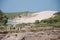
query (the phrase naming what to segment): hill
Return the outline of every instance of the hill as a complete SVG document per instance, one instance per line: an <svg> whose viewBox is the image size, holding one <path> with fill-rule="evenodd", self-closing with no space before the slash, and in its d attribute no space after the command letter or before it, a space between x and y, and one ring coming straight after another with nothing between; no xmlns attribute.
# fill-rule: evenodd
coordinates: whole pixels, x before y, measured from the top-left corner
<svg viewBox="0 0 60 40"><path fill-rule="evenodd" d="M40 21L47 24L46 25L52 26L55 27L60 28L60 12L58 12L53 15L56 15L52 18L50 18Z"/></svg>
<svg viewBox="0 0 60 40"><path fill-rule="evenodd" d="M8 17L10 19L16 18L14 17L24 14L26 15L27 14L35 13L33 12L12 12L8 13L5 13Z"/></svg>
<svg viewBox="0 0 60 40"><path fill-rule="evenodd" d="M20 17L14 17L16 18L12 19L13 22L22 23L32 23L36 21L37 20L41 21L42 20L47 19L54 16L52 15L58 11L41 11L43 12L38 12L27 15L23 16L25 17L18 18Z"/></svg>

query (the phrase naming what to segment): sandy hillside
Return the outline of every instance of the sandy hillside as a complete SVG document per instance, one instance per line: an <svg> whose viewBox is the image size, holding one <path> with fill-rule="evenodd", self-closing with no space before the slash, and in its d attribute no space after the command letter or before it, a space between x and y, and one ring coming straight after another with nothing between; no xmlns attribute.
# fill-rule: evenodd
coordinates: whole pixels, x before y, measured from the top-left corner
<svg viewBox="0 0 60 40"><path fill-rule="evenodd" d="M36 21L34 20L40 20L40 21L44 19L46 19L54 16L52 15L58 11L41 11L43 12L39 12L33 13L31 17L25 17L27 18L23 17L25 18L20 17L22 18L15 17L17 18L13 19L13 22L22 23L30 23L28 22L32 23Z"/></svg>

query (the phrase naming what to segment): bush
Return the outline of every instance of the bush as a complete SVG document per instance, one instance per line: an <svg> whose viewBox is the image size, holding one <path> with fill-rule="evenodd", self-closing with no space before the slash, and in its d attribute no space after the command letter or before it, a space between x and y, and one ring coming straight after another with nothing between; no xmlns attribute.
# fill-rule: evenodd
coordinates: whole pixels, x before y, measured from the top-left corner
<svg viewBox="0 0 60 40"><path fill-rule="evenodd" d="M36 32L36 30L31 29L30 31L32 32Z"/></svg>
<svg viewBox="0 0 60 40"><path fill-rule="evenodd" d="M54 27L59 28L60 28L60 25L58 25Z"/></svg>
<svg viewBox="0 0 60 40"><path fill-rule="evenodd" d="M5 27L1 27L0 25L0 30L3 30L4 28Z"/></svg>
<svg viewBox="0 0 60 40"><path fill-rule="evenodd" d="M36 19L35 24L39 24L40 23L38 19L37 21Z"/></svg>

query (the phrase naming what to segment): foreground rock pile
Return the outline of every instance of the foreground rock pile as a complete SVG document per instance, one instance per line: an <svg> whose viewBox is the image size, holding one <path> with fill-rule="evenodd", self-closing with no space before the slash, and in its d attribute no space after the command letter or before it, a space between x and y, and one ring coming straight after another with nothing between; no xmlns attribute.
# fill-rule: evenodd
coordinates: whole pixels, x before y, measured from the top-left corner
<svg viewBox="0 0 60 40"><path fill-rule="evenodd" d="M0 40L7 35L7 32L0 31Z"/></svg>
<svg viewBox="0 0 60 40"><path fill-rule="evenodd" d="M7 35L5 34L0 34L0 39L1 39L5 36Z"/></svg>
<svg viewBox="0 0 60 40"><path fill-rule="evenodd" d="M60 31L56 30L52 31L47 31L49 32L45 31L35 32L30 32L18 33L11 33L6 35L2 40L60 40Z"/></svg>
<svg viewBox="0 0 60 40"><path fill-rule="evenodd" d="M60 33L58 32L38 32L36 33L28 34L25 38L25 40L60 40Z"/></svg>

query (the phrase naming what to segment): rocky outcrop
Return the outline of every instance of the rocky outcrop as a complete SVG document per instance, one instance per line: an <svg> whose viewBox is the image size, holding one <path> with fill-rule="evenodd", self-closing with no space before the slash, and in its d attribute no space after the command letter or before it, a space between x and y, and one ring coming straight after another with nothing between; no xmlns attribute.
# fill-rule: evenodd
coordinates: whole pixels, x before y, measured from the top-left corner
<svg viewBox="0 0 60 40"><path fill-rule="evenodd" d="M4 38L6 36L7 32L0 32L0 40Z"/></svg>
<svg viewBox="0 0 60 40"><path fill-rule="evenodd" d="M60 40L60 31L56 30L52 30L54 31L46 31L34 32L30 32L18 33L11 33L7 35L7 36L2 39L3 40Z"/></svg>

